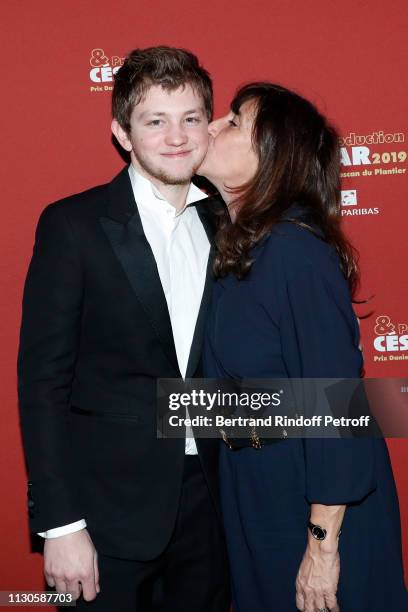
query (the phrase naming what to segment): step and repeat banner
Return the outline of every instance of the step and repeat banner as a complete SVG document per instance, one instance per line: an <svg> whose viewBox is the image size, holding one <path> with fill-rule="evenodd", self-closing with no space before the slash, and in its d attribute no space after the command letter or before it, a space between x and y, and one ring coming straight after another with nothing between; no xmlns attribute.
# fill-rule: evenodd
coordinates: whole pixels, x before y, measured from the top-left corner
<svg viewBox="0 0 408 612"><path fill-rule="evenodd" d="M43 589L42 557L32 552L26 517L26 477L18 421L16 383L16 362L23 284L33 245L35 228L40 212L50 201L110 180L124 164L110 135L110 99L114 75L131 49L161 44L185 47L197 54L214 79L215 115L224 113L237 86L251 80L266 79L283 84L312 99L339 129L342 160L342 213L346 231L360 253L362 284L356 310L361 319L366 376L392 379L408 375L408 291L406 255L408 221L407 200L408 149L405 98L407 89L406 10L406 0L395 0L392 5L379 1L345 0L341 3L323 0L306 3L300 0L262 0L209 3L181 0L166 1L126 0L116 3L106 1L2 0L0 10L2 57L2 155L1 294L2 335L1 520L3 553L0 563L0 589ZM408 446L405 439L388 441L399 493L404 537L404 561L408 570Z"/></svg>

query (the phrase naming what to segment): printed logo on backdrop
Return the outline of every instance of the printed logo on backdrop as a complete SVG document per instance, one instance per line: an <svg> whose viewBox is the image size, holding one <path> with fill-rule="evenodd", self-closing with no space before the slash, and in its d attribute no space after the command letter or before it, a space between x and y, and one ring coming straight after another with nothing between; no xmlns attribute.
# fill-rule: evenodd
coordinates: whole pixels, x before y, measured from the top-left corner
<svg viewBox="0 0 408 612"><path fill-rule="evenodd" d="M377 215L380 211L379 207L371 207L367 208L358 206L358 200L357 189L352 189L348 190L342 190L341 194L342 216L350 216L373 215Z"/></svg>
<svg viewBox="0 0 408 612"><path fill-rule="evenodd" d="M373 358L375 362L396 361L408 360L408 323L396 323L388 315L381 315L376 318L374 328L374 337L373 344L375 352Z"/></svg>
<svg viewBox="0 0 408 612"><path fill-rule="evenodd" d="M341 163L343 167L342 178L371 177L390 175L400 176L406 174L406 168L407 152L405 149L405 136L404 132L388 133L381 131L369 134L359 135L351 131L348 136L340 138L341 156Z"/></svg>
<svg viewBox="0 0 408 612"><path fill-rule="evenodd" d="M406 138L404 132L386 132L382 130L366 134L358 134L352 131L346 136L340 138L341 165L341 179L354 179L358 185L352 185L352 189L343 190L341 193L342 217L356 217L368 215L376 215L380 214L380 208L373 202L359 202L358 186L360 180L368 177L373 180L377 177L385 177L395 180L407 173L407 163Z"/></svg>
<svg viewBox="0 0 408 612"><path fill-rule="evenodd" d="M125 58L116 55L108 56L102 48L94 48L90 53L89 65L90 63L89 78L91 83L90 88L90 92L94 93L105 92L111 92L113 88L113 82L114 76L123 63Z"/></svg>

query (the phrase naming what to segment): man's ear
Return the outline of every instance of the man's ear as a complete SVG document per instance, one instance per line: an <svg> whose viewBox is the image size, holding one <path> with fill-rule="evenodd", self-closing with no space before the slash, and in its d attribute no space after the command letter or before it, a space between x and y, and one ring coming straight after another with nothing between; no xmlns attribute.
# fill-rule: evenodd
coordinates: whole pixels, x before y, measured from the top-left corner
<svg viewBox="0 0 408 612"><path fill-rule="evenodd" d="M132 145L130 141L127 133L119 123L116 119L113 119L111 125L111 130L118 142L126 151L130 152L132 149Z"/></svg>

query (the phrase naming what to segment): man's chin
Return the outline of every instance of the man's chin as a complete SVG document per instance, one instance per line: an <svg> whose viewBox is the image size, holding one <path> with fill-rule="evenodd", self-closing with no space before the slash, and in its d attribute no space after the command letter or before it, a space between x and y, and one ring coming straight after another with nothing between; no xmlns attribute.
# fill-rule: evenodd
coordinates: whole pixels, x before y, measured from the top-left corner
<svg viewBox="0 0 408 612"><path fill-rule="evenodd" d="M165 172L165 171L161 173L161 180L165 183L171 185L185 185L189 183L195 173L193 169L182 173L177 173Z"/></svg>
<svg viewBox="0 0 408 612"><path fill-rule="evenodd" d="M137 158L138 164L147 178L155 179L166 185L185 185L190 183L196 169L193 165L176 168L163 166L164 165L156 165L148 163L147 164L145 159Z"/></svg>
<svg viewBox="0 0 408 612"><path fill-rule="evenodd" d="M161 180L165 183L171 185L185 185L190 182L194 175L205 176L201 172L201 164L198 166L196 166L185 172L177 174L173 174L169 172L163 171L161 174Z"/></svg>
<svg viewBox="0 0 408 612"><path fill-rule="evenodd" d="M175 173L169 172L163 169L156 169L154 172L150 171L149 173L152 178L154 178L164 184L169 185L185 185L191 182L192 176L194 175L194 171L190 170L185 172Z"/></svg>

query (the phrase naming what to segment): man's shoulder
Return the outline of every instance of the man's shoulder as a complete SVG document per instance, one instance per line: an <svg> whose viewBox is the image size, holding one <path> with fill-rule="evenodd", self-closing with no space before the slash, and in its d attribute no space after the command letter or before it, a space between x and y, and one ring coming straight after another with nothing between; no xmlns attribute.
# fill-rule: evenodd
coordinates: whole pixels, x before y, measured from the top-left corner
<svg viewBox="0 0 408 612"><path fill-rule="evenodd" d="M42 211L41 216L66 215L70 217L79 218L98 216L105 214L107 203L108 203L110 190L113 185L122 185L128 177L127 167L124 167L112 180L106 183L94 186L85 190L62 198L47 205Z"/></svg>
<svg viewBox="0 0 408 612"><path fill-rule="evenodd" d="M102 209L105 207L108 195L108 190L110 182L92 187L81 192L64 197L47 205L43 210L41 215L56 215L83 216L87 216L94 213L101 214Z"/></svg>

